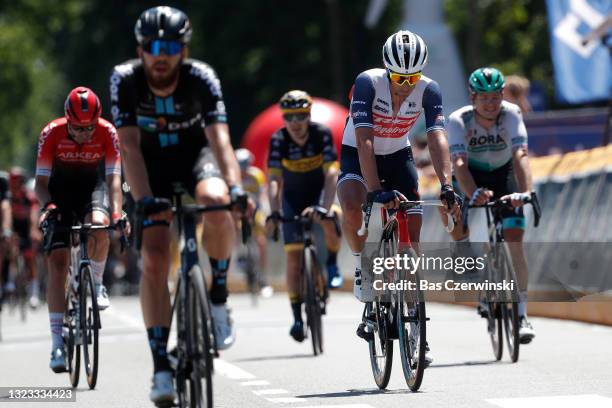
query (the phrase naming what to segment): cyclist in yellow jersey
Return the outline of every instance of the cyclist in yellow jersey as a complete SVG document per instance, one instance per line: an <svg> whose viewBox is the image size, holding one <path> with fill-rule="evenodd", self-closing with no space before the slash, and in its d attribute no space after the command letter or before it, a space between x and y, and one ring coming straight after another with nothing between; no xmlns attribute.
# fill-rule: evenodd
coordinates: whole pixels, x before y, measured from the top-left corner
<svg viewBox="0 0 612 408"><path fill-rule="evenodd" d="M267 277L267 257L266 246L267 240L265 232L265 222L266 214L269 210L269 206L267 197L266 180L264 172L257 167L252 165L254 158L253 154L247 149L242 148L235 151L240 168L243 188L249 195L255 204L256 208L252 225L252 234L258 249L259 272L261 292L262 296L269 297L273 294L273 288L268 284Z"/></svg>

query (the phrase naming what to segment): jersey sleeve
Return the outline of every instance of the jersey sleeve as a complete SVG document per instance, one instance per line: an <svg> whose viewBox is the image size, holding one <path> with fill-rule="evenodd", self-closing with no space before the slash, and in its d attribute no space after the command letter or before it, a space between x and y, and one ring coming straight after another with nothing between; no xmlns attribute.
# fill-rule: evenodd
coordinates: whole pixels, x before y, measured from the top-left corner
<svg viewBox="0 0 612 408"><path fill-rule="evenodd" d="M112 126L109 122L105 128L106 132L105 145L105 176L116 174L121 175L121 164L120 147L116 129Z"/></svg>
<svg viewBox="0 0 612 408"><path fill-rule="evenodd" d="M129 63L115 66L111 75L110 80L111 110L114 125L117 128L128 126L137 126L137 120L135 108L136 106L136 91L133 79L133 66Z"/></svg>
<svg viewBox="0 0 612 408"><path fill-rule="evenodd" d="M202 127L217 123L228 123L226 110L223 98L220 80L213 68L206 64L201 62L192 62L192 66L189 72L195 81L195 86L198 92L202 99L201 103Z"/></svg>
<svg viewBox="0 0 612 408"><path fill-rule="evenodd" d="M337 154L335 146L333 141L333 137L330 128L323 128L322 134L323 150L323 168L325 172L332 167L338 168L339 164L337 160Z"/></svg>
<svg viewBox="0 0 612 408"><path fill-rule="evenodd" d="M466 132L464 121L459 114L456 112L449 116L447 130L448 134L449 148L452 160L458 157L467 157L467 151L465 134Z"/></svg>
<svg viewBox="0 0 612 408"><path fill-rule="evenodd" d="M374 85L371 78L364 72L357 76L354 86L350 109L353 122L355 128L364 127L372 128L373 126L372 109L375 93Z"/></svg>
<svg viewBox="0 0 612 408"><path fill-rule="evenodd" d="M507 130L511 141L512 149L514 150L522 148L526 149L528 144L528 136L525 124L524 123L520 109L518 106L511 106L506 113L507 117Z"/></svg>
<svg viewBox="0 0 612 408"><path fill-rule="evenodd" d="M41 176L50 177L52 172L53 163L55 155L55 138L53 130L56 125L52 122L43 129L40 135L38 143L38 149L35 176Z"/></svg>
<svg viewBox="0 0 612 408"><path fill-rule="evenodd" d="M283 137L282 130L280 130L275 133L271 136L270 142L268 160L268 171L271 176L282 176L282 147Z"/></svg>
<svg viewBox="0 0 612 408"><path fill-rule="evenodd" d="M434 130L445 130L445 123L443 111L442 97L440 87L436 81L431 81L424 90L423 95L422 103L425 115L426 128L426 132Z"/></svg>

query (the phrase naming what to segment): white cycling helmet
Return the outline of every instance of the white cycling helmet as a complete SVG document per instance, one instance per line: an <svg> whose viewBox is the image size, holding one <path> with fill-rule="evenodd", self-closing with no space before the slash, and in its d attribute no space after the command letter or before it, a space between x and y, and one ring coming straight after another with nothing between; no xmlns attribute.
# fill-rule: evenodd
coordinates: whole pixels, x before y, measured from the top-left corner
<svg viewBox="0 0 612 408"><path fill-rule="evenodd" d="M238 162L241 169L245 170L252 164L254 160L254 156L248 149L244 148L240 148L235 151L235 154Z"/></svg>
<svg viewBox="0 0 612 408"><path fill-rule="evenodd" d="M418 35L406 30L401 30L396 33L392 34L386 41L382 49L383 61L386 68L393 72L401 74L411 74L419 72L423 70L427 63L428 52L427 47L423 39Z"/></svg>

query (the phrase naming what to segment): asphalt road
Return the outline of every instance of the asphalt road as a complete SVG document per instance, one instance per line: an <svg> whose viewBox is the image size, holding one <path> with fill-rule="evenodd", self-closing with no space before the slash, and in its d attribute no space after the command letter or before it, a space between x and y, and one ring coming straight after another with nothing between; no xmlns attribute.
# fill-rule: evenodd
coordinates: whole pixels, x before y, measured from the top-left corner
<svg viewBox="0 0 612 408"><path fill-rule="evenodd" d="M233 408L280 407L402 408L406 407L559 408L612 408L612 328L580 323L538 318L531 319L538 335L533 343L522 347L518 364L511 364L506 354L501 362L495 362L484 323L470 307L428 304L428 338L435 360L427 370L419 393L410 392L404 382L400 361L397 356L388 390L382 391L377 388L372 377L366 343L353 334L362 309L349 293L334 293L324 321L325 354L313 358L310 342L296 343L288 336L291 314L286 296L281 294L261 301L254 308L246 295L232 295L230 300L237 329L237 343L217 360L214 381L215 406ZM137 299L113 297L111 308L103 312L99 379L95 391L88 390L83 378L76 393L76 403L10 402L0 398L0 406L27 407L151 407L148 400L152 363ZM2 340L0 344L0 387L68 386L68 376L53 374L48 367L50 340L46 309L30 313L25 323L5 309L2 313Z"/></svg>

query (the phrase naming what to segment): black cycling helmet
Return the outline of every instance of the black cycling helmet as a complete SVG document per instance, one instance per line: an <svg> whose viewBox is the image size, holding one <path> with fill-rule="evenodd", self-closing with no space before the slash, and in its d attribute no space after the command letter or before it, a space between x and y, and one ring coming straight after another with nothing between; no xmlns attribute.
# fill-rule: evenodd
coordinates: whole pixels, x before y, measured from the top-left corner
<svg viewBox="0 0 612 408"><path fill-rule="evenodd" d="M157 39L166 40L177 41L183 44L189 43L192 35L192 30L191 25L187 16L184 12L175 8L166 6L160 6L148 9L143 12L136 23L134 31L138 43L142 44L148 41Z"/></svg>

